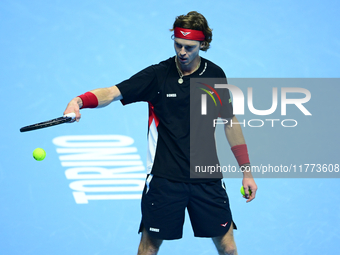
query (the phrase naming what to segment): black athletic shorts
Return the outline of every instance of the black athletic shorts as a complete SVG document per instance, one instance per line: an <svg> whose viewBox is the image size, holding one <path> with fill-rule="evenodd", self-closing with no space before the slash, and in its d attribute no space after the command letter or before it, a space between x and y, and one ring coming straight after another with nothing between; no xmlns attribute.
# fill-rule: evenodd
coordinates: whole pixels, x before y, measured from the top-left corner
<svg viewBox="0 0 340 255"><path fill-rule="evenodd" d="M142 232L144 227L148 231L149 235L154 238L166 240L180 239L182 235L185 216L185 208L187 208L194 234L197 237L213 237L225 235L231 226L232 221L232 217L229 205L229 200L222 180L214 180L210 182L202 183L187 183L171 181L167 179L148 175L143 193L141 206L142 210L142 217L139 232ZM235 230L237 226L233 223Z"/></svg>

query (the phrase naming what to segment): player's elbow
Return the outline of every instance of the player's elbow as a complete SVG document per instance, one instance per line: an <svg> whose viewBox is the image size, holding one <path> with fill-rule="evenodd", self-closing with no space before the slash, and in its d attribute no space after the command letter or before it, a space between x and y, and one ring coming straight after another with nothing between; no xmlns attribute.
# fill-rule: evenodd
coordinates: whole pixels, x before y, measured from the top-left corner
<svg viewBox="0 0 340 255"><path fill-rule="evenodd" d="M109 94L111 99L113 99L110 101L115 101L123 99L123 98L119 89L117 86L113 86L108 88L109 90Z"/></svg>

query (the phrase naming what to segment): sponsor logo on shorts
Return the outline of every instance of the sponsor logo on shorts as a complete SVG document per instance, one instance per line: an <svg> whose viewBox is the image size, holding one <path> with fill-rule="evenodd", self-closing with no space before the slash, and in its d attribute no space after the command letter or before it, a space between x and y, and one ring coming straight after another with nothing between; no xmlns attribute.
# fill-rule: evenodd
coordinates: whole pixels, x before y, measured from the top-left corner
<svg viewBox="0 0 340 255"><path fill-rule="evenodd" d="M225 224L221 224L222 227L226 227L228 223L227 221Z"/></svg>
<svg viewBox="0 0 340 255"><path fill-rule="evenodd" d="M175 93L171 94L166 94L167 97L177 97L177 94Z"/></svg>
<svg viewBox="0 0 340 255"><path fill-rule="evenodd" d="M150 231L154 232L158 232L161 231L157 228L154 228L150 227L149 230Z"/></svg>

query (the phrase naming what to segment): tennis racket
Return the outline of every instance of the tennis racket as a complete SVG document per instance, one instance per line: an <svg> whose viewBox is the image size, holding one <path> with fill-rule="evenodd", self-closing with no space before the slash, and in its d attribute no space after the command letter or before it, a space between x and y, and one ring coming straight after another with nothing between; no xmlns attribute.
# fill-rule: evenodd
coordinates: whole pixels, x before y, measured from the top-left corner
<svg viewBox="0 0 340 255"><path fill-rule="evenodd" d="M75 113L71 113L67 114L62 117L57 118L49 120L49 121L42 122L27 126L21 128L20 131L21 132L25 132L40 129L57 125L65 123L69 123L75 121Z"/></svg>

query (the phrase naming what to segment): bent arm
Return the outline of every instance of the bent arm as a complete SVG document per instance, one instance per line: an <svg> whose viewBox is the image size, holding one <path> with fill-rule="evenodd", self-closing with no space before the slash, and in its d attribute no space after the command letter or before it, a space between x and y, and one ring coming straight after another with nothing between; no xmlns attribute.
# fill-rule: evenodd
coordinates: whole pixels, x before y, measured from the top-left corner
<svg viewBox="0 0 340 255"><path fill-rule="evenodd" d="M120 100L123 98L117 86L111 86L113 87L101 88L96 89L89 91L95 95L98 101L98 105L96 108L104 107L108 105L112 102L115 101ZM68 104L64 112L64 115L73 112L76 114L76 121L79 121L81 117L80 111L78 111L82 108L83 104L82 99L79 97L74 97Z"/></svg>

